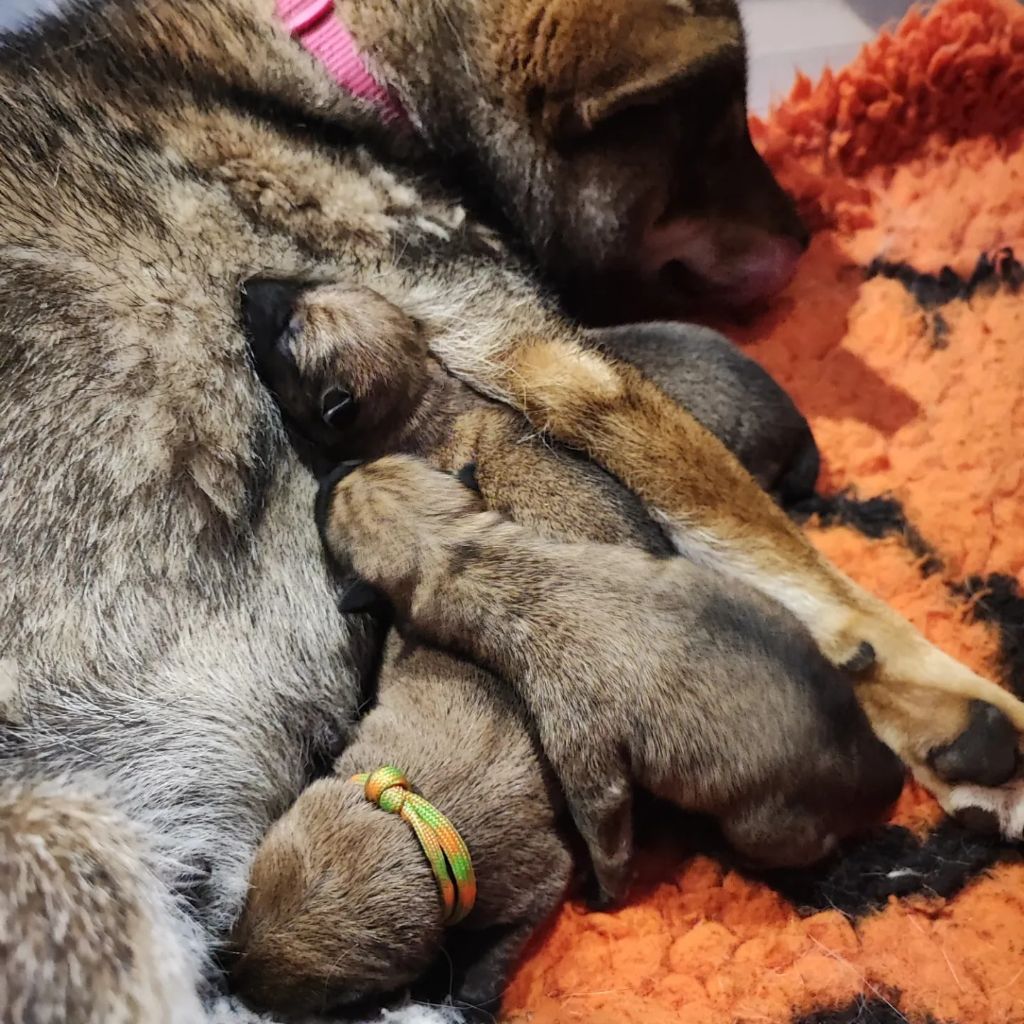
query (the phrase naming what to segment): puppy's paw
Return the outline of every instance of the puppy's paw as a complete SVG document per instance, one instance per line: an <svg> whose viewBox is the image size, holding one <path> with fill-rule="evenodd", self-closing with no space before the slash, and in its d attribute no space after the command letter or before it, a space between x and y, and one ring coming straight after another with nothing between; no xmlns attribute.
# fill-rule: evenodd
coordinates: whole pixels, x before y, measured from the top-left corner
<svg viewBox="0 0 1024 1024"><path fill-rule="evenodd" d="M394 599L396 591L431 573L441 573L450 560L452 551L471 539L477 529L485 525L480 497L453 477L430 467L426 462L407 455L388 456L352 469L341 467L322 484L316 516L327 551L341 564L349 566L366 582ZM366 591L357 591L356 597L368 596Z"/></svg>

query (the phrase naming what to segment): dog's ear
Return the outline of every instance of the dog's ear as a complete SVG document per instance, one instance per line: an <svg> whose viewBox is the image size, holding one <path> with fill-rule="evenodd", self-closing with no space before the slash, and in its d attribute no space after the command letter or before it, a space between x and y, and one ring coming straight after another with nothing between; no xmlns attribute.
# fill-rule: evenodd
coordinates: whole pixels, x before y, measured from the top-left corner
<svg viewBox="0 0 1024 1024"><path fill-rule="evenodd" d="M539 120L542 131L555 142L578 139L623 110L659 104L711 62L724 61L743 69L742 26L733 0L607 0L599 5L583 0L553 0L547 4L508 3L500 60L508 83L528 111Z"/></svg>

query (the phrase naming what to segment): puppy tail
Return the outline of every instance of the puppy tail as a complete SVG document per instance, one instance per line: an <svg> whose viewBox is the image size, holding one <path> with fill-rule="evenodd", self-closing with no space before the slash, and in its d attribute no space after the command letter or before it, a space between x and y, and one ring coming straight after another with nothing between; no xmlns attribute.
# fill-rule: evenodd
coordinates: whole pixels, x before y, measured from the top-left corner
<svg viewBox="0 0 1024 1024"><path fill-rule="evenodd" d="M140 831L103 799L67 782L7 782L0 784L0 1019L7 1024L56 1024L73 1020L79 1024L194 1024L208 1019L199 999L203 947L197 931L175 905L166 884L158 878Z"/></svg>

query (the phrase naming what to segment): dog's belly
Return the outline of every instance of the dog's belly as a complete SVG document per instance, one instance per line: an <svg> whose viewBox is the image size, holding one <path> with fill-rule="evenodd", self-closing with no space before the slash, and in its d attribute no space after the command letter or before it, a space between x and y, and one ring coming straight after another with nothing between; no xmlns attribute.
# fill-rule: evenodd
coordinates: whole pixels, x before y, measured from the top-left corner
<svg viewBox="0 0 1024 1024"><path fill-rule="evenodd" d="M110 159L112 133L91 128L62 153L61 174L34 176L21 192L0 193L0 276L6 287L0 314L0 620L0 761L33 775L92 775L173 859L210 876L196 903L215 929L225 926L241 898L250 850L306 781L311 753L337 745L354 721L372 640L337 613L313 520L314 481L288 451L272 401L246 362L238 287L254 274L363 281L401 298L413 289L434 317L446 309L444 291L422 278L417 261L444 265L481 245L457 205L423 199L399 171L385 171L359 150L327 155L225 110L205 120L183 98L183 109L163 109L154 130L157 140Z"/></svg>
<svg viewBox="0 0 1024 1024"><path fill-rule="evenodd" d="M201 913L216 930L227 924L243 894L248 855L270 822L283 811L308 779L310 754L342 741L356 716L361 669L370 652L370 636L340 617L324 570L310 511L314 481L288 458L269 490L267 507L250 545L208 556L206 572L185 580L151 575L142 567L117 581L98 580L92 602L83 594L62 595L49 586L27 593L4 659L16 674L18 700L7 707L13 727L0 736L9 759L35 775L68 774L114 787L115 802L162 841L160 852L198 873ZM160 553L156 537L149 553Z"/></svg>

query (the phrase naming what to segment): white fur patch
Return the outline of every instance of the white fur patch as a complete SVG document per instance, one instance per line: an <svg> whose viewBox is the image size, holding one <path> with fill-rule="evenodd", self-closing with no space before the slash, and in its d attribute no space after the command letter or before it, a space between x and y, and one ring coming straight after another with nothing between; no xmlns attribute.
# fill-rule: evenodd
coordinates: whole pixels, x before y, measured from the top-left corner
<svg viewBox="0 0 1024 1024"><path fill-rule="evenodd" d="M973 807L988 811L996 816L1000 825L1000 830L1005 838L1013 840L1024 838L1024 782L1018 781L997 789L992 789L974 785L962 785L953 787L942 802L944 809L950 814Z"/></svg>
<svg viewBox="0 0 1024 1024"><path fill-rule="evenodd" d="M381 1024L463 1024L465 1018L457 1010L451 1007L431 1006L420 1004L411 1004L398 1010L384 1011L380 1019Z"/></svg>

